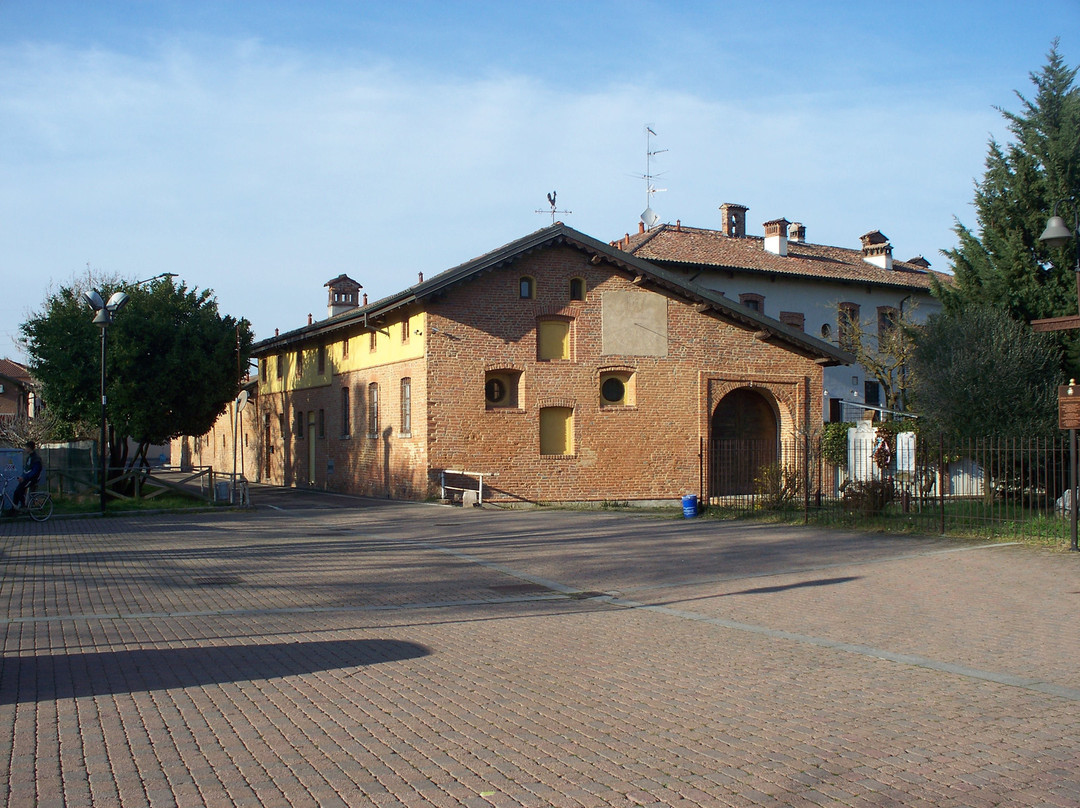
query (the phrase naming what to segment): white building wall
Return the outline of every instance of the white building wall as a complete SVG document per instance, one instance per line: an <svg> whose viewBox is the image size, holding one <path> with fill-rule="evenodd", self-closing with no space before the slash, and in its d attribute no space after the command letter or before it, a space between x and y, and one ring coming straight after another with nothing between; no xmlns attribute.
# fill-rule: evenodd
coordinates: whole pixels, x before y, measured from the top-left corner
<svg viewBox="0 0 1080 808"><path fill-rule="evenodd" d="M814 280L725 271L706 271L694 278L694 282L706 288L723 292L728 299L738 302L741 294L756 294L764 298L762 313L778 320L785 311L804 314L804 332L837 345L838 337L838 308L840 303L858 304L864 332L876 335L878 307L891 307L904 312L904 317L920 323L941 309L940 304L928 291L892 288L825 279ZM829 420L829 399L843 399L850 402L863 402L865 382L874 379L861 365L850 366L828 367L824 369L824 419ZM823 326L828 326L828 337L823 330Z"/></svg>

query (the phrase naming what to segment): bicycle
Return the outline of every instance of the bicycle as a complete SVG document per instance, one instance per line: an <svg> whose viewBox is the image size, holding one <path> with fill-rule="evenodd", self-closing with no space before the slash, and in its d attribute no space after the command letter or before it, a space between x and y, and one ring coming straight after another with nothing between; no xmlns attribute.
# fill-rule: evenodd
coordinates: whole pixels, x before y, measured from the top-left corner
<svg viewBox="0 0 1080 808"><path fill-rule="evenodd" d="M23 506L16 506L9 491L11 481L18 477L0 473L0 512L7 514L13 512L25 512L33 521L44 522L52 516L53 506L51 495L48 491L38 491L32 490L36 483L32 484L31 489L26 492Z"/></svg>

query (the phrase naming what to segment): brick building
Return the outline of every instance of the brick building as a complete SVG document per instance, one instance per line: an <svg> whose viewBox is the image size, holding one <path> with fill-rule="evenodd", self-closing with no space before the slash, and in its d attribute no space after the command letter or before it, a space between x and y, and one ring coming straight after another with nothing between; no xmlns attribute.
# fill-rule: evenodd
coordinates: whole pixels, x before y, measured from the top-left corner
<svg viewBox="0 0 1080 808"><path fill-rule="evenodd" d="M37 400L34 383L26 366L12 360L4 358L0 360L0 418L32 418L36 413Z"/></svg>
<svg viewBox="0 0 1080 808"><path fill-rule="evenodd" d="M707 441L719 438L763 440L774 446L822 422L823 367L853 362L852 356L823 340L698 285L687 278L558 223L377 302L358 301L359 284L343 275L330 282L328 318L256 343L259 378L256 415L260 446L258 479L285 485L305 485L382 497L422 499L436 495L444 469L485 473L485 499L508 501L666 500L701 491Z"/></svg>
<svg viewBox="0 0 1080 808"><path fill-rule="evenodd" d="M764 236L747 235L747 207L728 202L720 207L721 225L719 230L666 224L626 236L613 244L696 284L708 288L832 344L848 348L856 330L866 342L876 341L901 318L920 323L941 307L930 291L935 280L950 285L953 276L931 270L929 262L920 255L907 261L893 260L893 248L887 237L877 230L861 235L859 250L808 242L806 226L782 218L763 223ZM827 367L824 378L823 411L826 420L856 420L862 408L886 405L879 380L857 365Z"/></svg>

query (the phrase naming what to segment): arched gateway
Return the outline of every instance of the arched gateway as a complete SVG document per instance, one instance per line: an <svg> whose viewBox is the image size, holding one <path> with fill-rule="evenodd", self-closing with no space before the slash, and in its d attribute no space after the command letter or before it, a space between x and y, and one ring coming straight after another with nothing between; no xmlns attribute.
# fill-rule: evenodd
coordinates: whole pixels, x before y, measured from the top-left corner
<svg viewBox="0 0 1080 808"><path fill-rule="evenodd" d="M709 447L709 497L718 497L754 493L754 481L762 467L774 464L778 461L778 418L775 404L765 392L754 388L743 387L731 391L720 400L711 416Z"/></svg>

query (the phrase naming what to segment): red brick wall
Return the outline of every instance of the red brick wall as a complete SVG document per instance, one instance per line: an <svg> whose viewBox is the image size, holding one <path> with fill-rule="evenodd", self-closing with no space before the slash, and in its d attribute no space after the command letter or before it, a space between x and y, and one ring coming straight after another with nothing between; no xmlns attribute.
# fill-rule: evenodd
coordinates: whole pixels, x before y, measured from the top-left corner
<svg viewBox="0 0 1080 808"><path fill-rule="evenodd" d="M629 279L606 263L593 267L582 252L563 246L534 253L453 290L429 308L429 367L429 455L432 468L456 468L499 475L489 481L493 498L551 501L668 499L699 492L701 439L707 437L711 410L725 391L752 383L777 402L782 433L790 436L798 426L821 421L822 369L811 360L754 338L753 333L721 322L672 297L668 303L668 356L601 356L602 297L606 291L636 289ZM573 406L575 450L573 456L547 457L539 455L539 407ZM536 356L536 317L556 313L572 314L572 361L537 362ZM509 366L523 371L518 411L491 410L484 407L484 370ZM599 368L613 366L636 369L636 407L620 409L600 407ZM567 297L571 277L587 279L587 301L574 304ZM537 278L535 300L521 300L517 281L523 274Z"/></svg>

